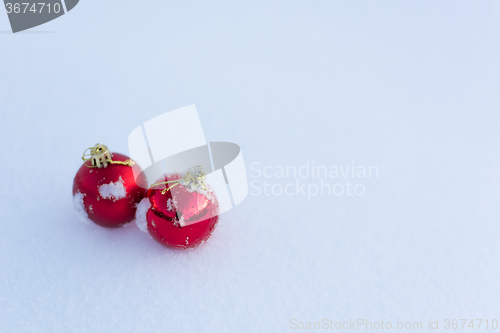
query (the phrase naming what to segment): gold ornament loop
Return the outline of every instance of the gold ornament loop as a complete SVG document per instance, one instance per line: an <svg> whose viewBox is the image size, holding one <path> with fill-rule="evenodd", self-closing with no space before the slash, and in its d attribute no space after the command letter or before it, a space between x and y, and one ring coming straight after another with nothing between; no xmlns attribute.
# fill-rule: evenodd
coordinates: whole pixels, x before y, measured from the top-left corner
<svg viewBox="0 0 500 333"><path fill-rule="evenodd" d="M135 162L129 159L125 161L113 161L111 155L107 146L98 143L93 147L87 148L84 152L82 158L84 165L90 168L96 168L107 167L108 163L111 164L116 164L130 166L134 166ZM91 161L91 165L86 164L87 161Z"/></svg>
<svg viewBox="0 0 500 333"><path fill-rule="evenodd" d="M176 186L180 184L185 186L190 189L194 191L201 187L205 191L207 191L207 186L205 181L206 177L203 171L203 166L195 166L190 169L185 176L177 180L155 183L150 186L153 187L160 185L173 184L162 191L162 194L164 194L171 189Z"/></svg>

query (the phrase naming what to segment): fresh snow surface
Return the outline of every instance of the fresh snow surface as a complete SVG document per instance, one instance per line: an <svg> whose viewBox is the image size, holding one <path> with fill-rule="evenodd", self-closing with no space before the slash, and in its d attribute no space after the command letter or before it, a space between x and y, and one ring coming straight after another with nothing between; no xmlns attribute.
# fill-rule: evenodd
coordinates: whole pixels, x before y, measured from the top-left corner
<svg viewBox="0 0 500 333"><path fill-rule="evenodd" d="M500 61L500 6L498 1L210 1L84 1L62 17L26 31L11 35L7 14L0 14L0 295L0 333L69 333L314 332L291 328L294 322L350 321L423 322L423 330L350 329L354 332L455 332L445 328L446 320L475 319L500 320ZM135 128L162 113L195 103L207 141L225 141L240 144L247 171L250 194L241 204L221 215L219 224L208 242L188 252L165 248L140 231L135 222L114 230L80 222L73 205L72 186L84 149L103 142L111 151L128 154L128 134ZM374 167L371 177L356 177L364 168ZM439 330L425 330L429 322L439 321ZM324 177L323 165L333 177Z"/></svg>

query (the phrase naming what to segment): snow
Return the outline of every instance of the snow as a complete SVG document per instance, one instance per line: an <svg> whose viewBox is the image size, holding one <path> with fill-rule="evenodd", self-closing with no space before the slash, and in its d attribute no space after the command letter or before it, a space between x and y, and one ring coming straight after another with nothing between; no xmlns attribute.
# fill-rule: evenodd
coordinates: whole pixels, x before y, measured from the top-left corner
<svg viewBox="0 0 500 333"><path fill-rule="evenodd" d="M169 198L167 201L167 209L168 211L172 211L175 207L174 203L172 199L173 198Z"/></svg>
<svg viewBox="0 0 500 333"><path fill-rule="evenodd" d="M77 192L73 197L73 201L74 207L77 213L78 218L78 222L79 221L85 224L92 223L92 222L89 218L87 213L84 207L84 194Z"/></svg>
<svg viewBox="0 0 500 333"><path fill-rule="evenodd" d="M445 319L499 319L500 277L500 98L500 8L498 2L446 1L326 1L186 2L150 1L146 3L83 0L67 14L23 34L9 35L7 15L0 15L0 146L0 332L135 332L292 332L290 321L357 320L404 322L439 320L439 332L451 332L444 329ZM196 103L207 141L225 141L240 144L248 175L249 195L243 202L223 215L209 242L188 252L165 248L140 231L136 224L114 230L80 222L73 205L72 186L84 150L100 141L114 152L127 153L128 134L136 127L166 111ZM378 177L358 178L350 173L334 178L275 177L276 166L304 166L308 162L317 166L378 166ZM344 195L321 194L321 183L344 185ZM347 183L365 185L364 195L347 195Z"/></svg>
<svg viewBox="0 0 500 333"><path fill-rule="evenodd" d="M174 225L181 226L179 227L184 227L186 224L186 222L184 218L184 215L180 215L180 218L178 213L177 215L179 218L174 220ZM168 202L167 203L168 205Z"/></svg>
<svg viewBox="0 0 500 333"><path fill-rule="evenodd" d="M118 181L114 182L109 182L111 183L101 185L99 188L99 192L101 196L105 199L110 199L113 201L115 201L126 197L126 189L124 185L124 182L121 176L120 176Z"/></svg>
<svg viewBox="0 0 500 333"><path fill-rule="evenodd" d="M147 229L147 212L149 209L151 205L148 198L145 198L141 200L137 206L135 223L136 222L138 228L149 235L149 233Z"/></svg>

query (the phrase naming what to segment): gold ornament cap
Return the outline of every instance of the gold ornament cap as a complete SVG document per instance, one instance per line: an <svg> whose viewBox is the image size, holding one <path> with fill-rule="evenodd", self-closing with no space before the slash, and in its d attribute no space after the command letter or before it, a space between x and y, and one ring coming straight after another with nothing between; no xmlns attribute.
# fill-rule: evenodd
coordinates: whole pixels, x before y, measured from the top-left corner
<svg viewBox="0 0 500 333"><path fill-rule="evenodd" d="M185 176L177 180L161 182L152 184L150 187L154 187L160 185L174 184L162 190L162 194L164 194L174 187L180 184L184 185L184 186L192 191L198 190L200 188L205 191L208 189L205 180L206 180L206 176L203 170L203 166L196 166L191 168L190 168Z"/></svg>
<svg viewBox="0 0 500 333"><path fill-rule="evenodd" d="M85 162L90 160L92 167L96 167L100 168L103 167L107 167L108 163L112 163L111 155L107 146L102 144L97 143L94 147L88 148L85 151L81 159Z"/></svg>

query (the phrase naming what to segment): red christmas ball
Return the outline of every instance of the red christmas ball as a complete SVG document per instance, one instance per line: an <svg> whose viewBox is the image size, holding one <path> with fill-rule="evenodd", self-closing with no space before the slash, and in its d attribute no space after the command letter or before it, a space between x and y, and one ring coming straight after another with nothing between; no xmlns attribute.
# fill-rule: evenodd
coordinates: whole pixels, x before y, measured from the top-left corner
<svg viewBox="0 0 500 333"><path fill-rule="evenodd" d="M112 162L100 167L93 166L91 160L86 161L79 169L74 179L73 190L73 194L76 204L83 204L83 208L89 219L101 226L106 227L118 227L134 219L137 205L145 195L146 189L137 185L141 182L143 186L147 183L142 173L136 182L134 175L133 168L140 169L137 164L130 165L118 164L121 162L131 161L127 156L116 153L110 154Z"/></svg>
<svg viewBox="0 0 500 333"><path fill-rule="evenodd" d="M218 203L214 193L209 189L205 191L201 190L194 190L182 184L177 184L174 190L165 191L161 188L153 187L149 189L146 195L149 201L150 207L146 213L147 229L151 236L159 243L172 248L184 249L196 247L209 238L215 228L218 221ZM174 174L163 178L158 182L176 181L180 179L182 175Z"/></svg>

